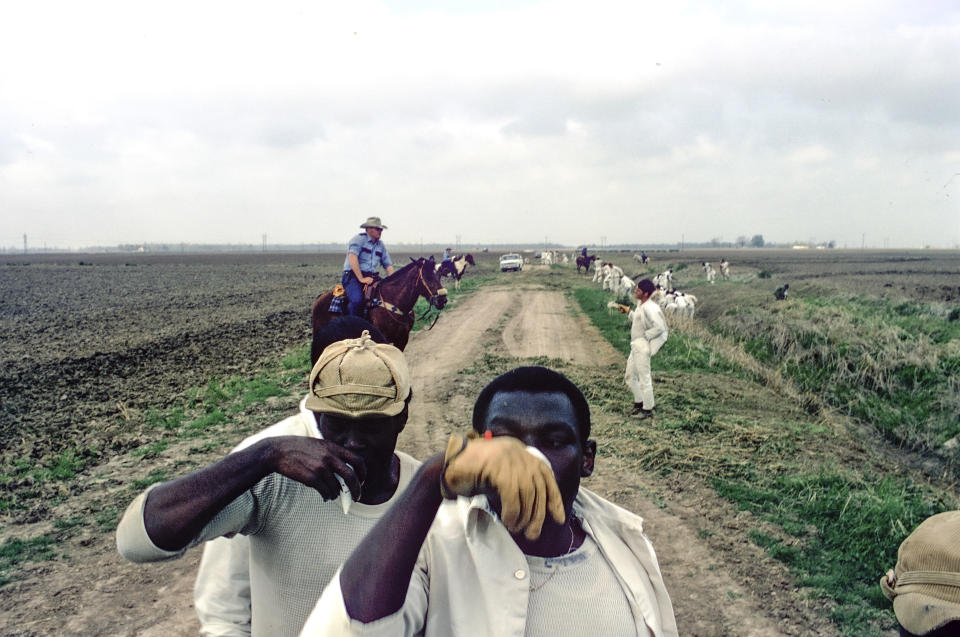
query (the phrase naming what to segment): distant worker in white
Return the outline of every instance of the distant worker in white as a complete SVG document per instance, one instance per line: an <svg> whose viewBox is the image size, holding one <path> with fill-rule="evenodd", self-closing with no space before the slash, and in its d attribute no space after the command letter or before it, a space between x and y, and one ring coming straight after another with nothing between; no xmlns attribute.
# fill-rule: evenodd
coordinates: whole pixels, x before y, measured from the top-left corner
<svg viewBox="0 0 960 637"><path fill-rule="evenodd" d="M668 338L668 330L663 311L657 303L649 301L656 288L651 280L643 279L638 283L635 293L638 304L627 316L632 320L630 351L625 372L625 382L633 393L634 407L630 414L644 418L652 417L655 404L653 390L651 368L651 357L657 353Z"/></svg>
<svg viewBox="0 0 960 637"><path fill-rule="evenodd" d="M712 284L715 283L716 271L709 262L702 262L702 268L705 272L707 281Z"/></svg>
<svg viewBox="0 0 960 637"><path fill-rule="evenodd" d="M666 270L658 275L658 282L662 289L668 292L673 289L673 273L672 268L667 270Z"/></svg>

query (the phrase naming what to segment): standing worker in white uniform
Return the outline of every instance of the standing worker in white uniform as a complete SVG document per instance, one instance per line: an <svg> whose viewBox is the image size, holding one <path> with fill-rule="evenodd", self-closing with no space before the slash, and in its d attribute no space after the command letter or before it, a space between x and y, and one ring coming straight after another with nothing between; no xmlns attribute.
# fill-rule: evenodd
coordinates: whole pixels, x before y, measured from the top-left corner
<svg viewBox="0 0 960 637"><path fill-rule="evenodd" d="M633 393L634 406L631 415L648 418L653 416L654 400L650 361L667 340L668 330L663 312L658 304L649 300L656 288L651 280L645 279L639 282L635 291L635 297L638 301L638 306L627 315L632 320L630 351L625 372L625 382Z"/></svg>

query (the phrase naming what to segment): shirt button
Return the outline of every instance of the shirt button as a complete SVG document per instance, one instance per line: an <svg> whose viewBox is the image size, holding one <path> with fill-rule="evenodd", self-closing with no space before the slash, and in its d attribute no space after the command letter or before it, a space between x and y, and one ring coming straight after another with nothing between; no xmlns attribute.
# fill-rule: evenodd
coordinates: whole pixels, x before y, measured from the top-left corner
<svg viewBox="0 0 960 637"><path fill-rule="evenodd" d="M525 570L519 569L515 571L514 575L516 579L521 580L525 578L526 574Z"/></svg>

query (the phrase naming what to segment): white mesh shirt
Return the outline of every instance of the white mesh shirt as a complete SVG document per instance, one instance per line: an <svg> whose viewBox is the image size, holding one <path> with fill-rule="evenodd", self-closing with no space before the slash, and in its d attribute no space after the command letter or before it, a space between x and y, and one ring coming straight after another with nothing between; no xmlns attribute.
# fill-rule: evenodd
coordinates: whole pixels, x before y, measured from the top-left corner
<svg viewBox="0 0 960 637"><path fill-rule="evenodd" d="M345 516L338 501L325 502L316 490L277 474L271 474L235 500L216 516L189 546L195 546L213 538L239 532L250 536L250 580L252 604L252 636L281 637L298 635L324 587L359 541L397 497L379 505L365 505L354 502ZM164 552L151 544L143 526L143 502L146 492L133 502L125 516L140 527L125 530L124 541L137 543L144 561L176 557L183 553ZM402 452L395 452L401 462L399 493L405 488L420 463Z"/></svg>
<svg viewBox="0 0 960 637"><path fill-rule="evenodd" d="M553 558L526 556L530 571L529 583L532 590L529 596L525 636L532 637L555 635L619 637L638 637L637 625L643 623L635 620L624 592L614 572L601 553L595 542L588 534L582 546L569 555ZM639 637L647 637L648 632Z"/></svg>

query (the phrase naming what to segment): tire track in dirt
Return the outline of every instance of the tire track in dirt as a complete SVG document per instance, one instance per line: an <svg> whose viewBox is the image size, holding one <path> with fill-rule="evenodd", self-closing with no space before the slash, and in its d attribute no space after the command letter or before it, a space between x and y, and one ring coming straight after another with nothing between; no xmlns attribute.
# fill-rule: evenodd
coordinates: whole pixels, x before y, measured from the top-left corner
<svg viewBox="0 0 960 637"><path fill-rule="evenodd" d="M561 292L538 290L525 290L519 293L519 314L504 327L503 340L510 354L521 358L544 357L564 360L587 365L606 365L617 360L618 356L611 346L593 329L579 312L574 313Z"/></svg>
<svg viewBox="0 0 960 637"><path fill-rule="evenodd" d="M488 288L469 297L460 305L443 315L432 330L413 333L405 352L412 374L413 397L411 404L409 423L399 443L404 450L419 458L424 458L444 448L447 437L452 430L468 427L474 397L458 395L453 389L452 379L461 370L469 367L483 353L485 332L498 326L505 316L511 316L503 330L500 342L509 355L520 359L542 357L564 360L586 365L607 364L616 359L617 353L587 322L583 316L573 312L563 295L556 291L509 288Z"/></svg>

